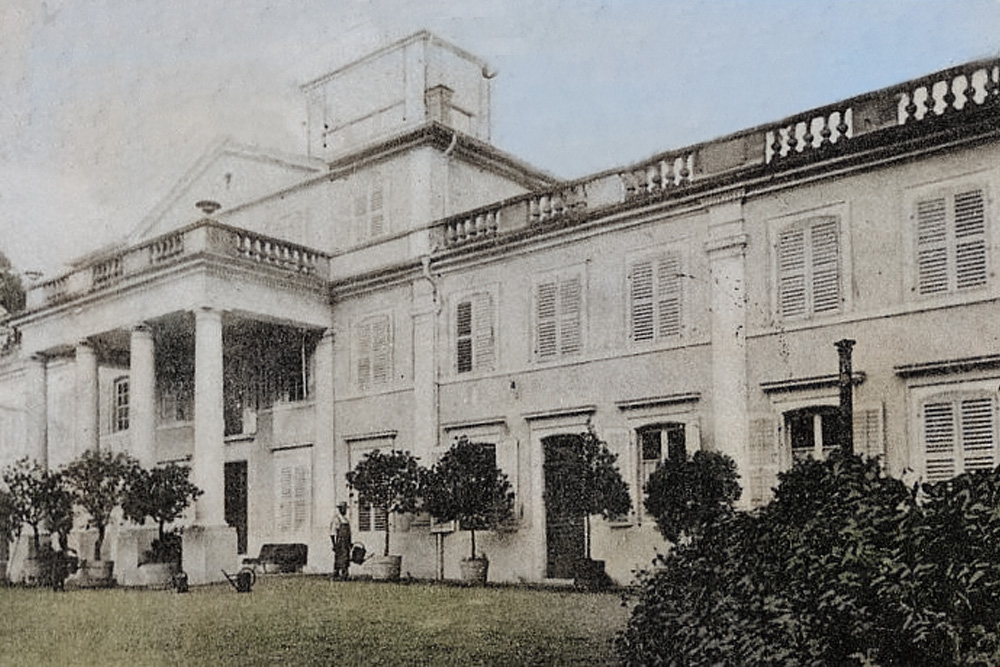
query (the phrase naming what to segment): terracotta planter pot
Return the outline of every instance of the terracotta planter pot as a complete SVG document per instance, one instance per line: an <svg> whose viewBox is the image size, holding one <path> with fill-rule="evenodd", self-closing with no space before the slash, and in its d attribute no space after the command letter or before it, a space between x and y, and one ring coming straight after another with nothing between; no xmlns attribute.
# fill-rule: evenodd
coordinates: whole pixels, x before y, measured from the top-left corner
<svg viewBox="0 0 1000 667"><path fill-rule="evenodd" d="M465 583L471 585L485 585L487 580L489 563L488 559L484 558L465 558L460 561L461 580Z"/></svg>
<svg viewBox="0 0 1000 667"><path fill-rule="evenodd" d="M82 588L104 588L114 586L116 582L113 576L114 561L106 560L96 561L89 560L82 561L78 573L79 577L75 579L75 584Z"/></svg>
<svg viewBox="0 0 1000 667"><path fill-rule="evenodd" d="M179 566L175 563L146 563L138 567L140 584L148 589L163 590L170 588L172 584L173 578L179 570Z"/></svg>
<svg viewBox="0 0 1000 667"><path fill-rule="evenodd" d="M396 581L400 579L401 565L401 556L397 555L390 555L371 558L368 566L372 576L373 580L386 581Z"/></svg>
<svg viewBox="0 0 1000 667"><path fill-rule="evenodd" d="M601 590L609 587L612 583L605 570L605 561L582 558L577 561L574 565L574 585L585 590Z"/></svg>

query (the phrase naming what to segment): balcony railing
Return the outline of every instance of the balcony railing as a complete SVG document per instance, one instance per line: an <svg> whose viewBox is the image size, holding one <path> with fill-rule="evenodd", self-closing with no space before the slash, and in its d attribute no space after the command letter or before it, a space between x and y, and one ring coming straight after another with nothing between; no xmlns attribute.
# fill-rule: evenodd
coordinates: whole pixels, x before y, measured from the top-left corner
<svg viewBox="0 0 1000 667"><path fill-rule="evenodd" d="M561 219L581 219L589 212L625 204L639 204L686 191L732 173L756 167L765 174L827 157L832 149L847 150L857 138L903 126L925 126L932 132L935 120L959 119L986 107L1000 109L1000 59L973 62L912 81L792 116L786 119L676 151L667 152L614 173L609 172L541 192L533 193L442 221L439 237L449 249L496 237L510 231Z"/></svg>
<svg viewBox="0 0 1000 667"><path fill-rule="evenodd" d="M103 258L61 276L41 283L31 288L28 295L28 308L55 304L110 287L138 274L199 256L215 256L262 265L290 275L314 277L324 279L329 278L329 259L327 255L302 246L207 220L202 221Z"/></svg>

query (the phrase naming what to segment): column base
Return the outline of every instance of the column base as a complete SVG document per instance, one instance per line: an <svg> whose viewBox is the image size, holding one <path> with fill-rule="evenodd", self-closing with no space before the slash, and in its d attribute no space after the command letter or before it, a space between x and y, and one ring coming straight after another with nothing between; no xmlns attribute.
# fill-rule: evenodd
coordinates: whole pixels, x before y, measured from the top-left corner
<svg viewBox="0 0 1000 667"><path fill-rule="evenodd" d="M214 526L191 526L183 529L182 568L187 575L189 583L193 585L226 581L223 571L231 574L238 570L239 564L237 549L237 533L234 527L223 525Z"/></svg>

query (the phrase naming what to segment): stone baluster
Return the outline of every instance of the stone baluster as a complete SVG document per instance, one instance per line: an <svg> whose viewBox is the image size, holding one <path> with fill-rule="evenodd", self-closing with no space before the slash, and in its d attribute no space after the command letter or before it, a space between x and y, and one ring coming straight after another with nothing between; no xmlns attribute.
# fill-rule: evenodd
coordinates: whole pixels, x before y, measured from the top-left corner
<svg viewBox="0 0 1000 667"><path fill-rule="evenodd" d="M674 178L672 170L672 163L665 159L659 162L660 178L661 187L665 190L674 185Z"/></svg>
<svg viewBox="0 0 1000 667"><path fill-rule="evenodd" d="M529 221L533 223L539 221L541 213L540 212L540 207L537 198L532 197L529 201Z"/></svg>
<svg viewBox="0 0 1000 667"><path fill-rule="evenodd" d="M836 128L838 133L837 140L838 142L848 139L849 126L847 122L847 108L838 112L839 116L839 121Z"/></svg>
<svg viewBox="0 0 1000 667"><path fill-rule="evenodd" d="M925 88L926 92L926 96L924 100L924 109L925 107L924 119L928 119L934 115L934 111L936 104L936 100L934 94L935 83L928 83Z"/></svg>

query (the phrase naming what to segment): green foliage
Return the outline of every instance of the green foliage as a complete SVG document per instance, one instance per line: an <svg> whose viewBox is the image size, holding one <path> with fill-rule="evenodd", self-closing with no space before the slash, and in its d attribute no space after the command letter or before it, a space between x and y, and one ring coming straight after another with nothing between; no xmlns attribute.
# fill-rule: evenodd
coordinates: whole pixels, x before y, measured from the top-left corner
<svg viewBox="0 0 1000 667"><path fill-rule="evenodd" d="M40 533L47 515L46 510L47 502L46 495L52 488L49 478L52 474L36 461L23 458L6 467L2 473L2 480L9 494L12 506L11 519L14 526L14 534L19 536L22 525L27 524L32 527L34 545L37 554L40 547Z"/></svg>
<svg viewBox="0 0 1000 667"><path fill-rule="evenodd" d="M377 450L373 450L366 453L353 470L347 473L346 478L351 488L358 492L358 499L361 504L369 504L385 512L387 516L393 513L412 513L419 509L421 493L421 484L425 473L415 457L407 451L393 450L387 453ZM389 523L387 520L385 531L384 556L389 556Z"/></svg>
<svg viewBox="0 0 1000 667"><path fill-rule="evenodd" d="M0 308L4 309L9 313L14 313L24 309L26 301L26 292L18 274L12 270L12 266L6 257L0 252Z"/></svg>
<svg viewBox="0 0 1000 667"><path fill-rule="evenodd" d="M641 576L635 590L636 602L628 628L616 638L616 649L626 664L711 665L725 664L892 665L994 664L1000 655L1000 611L996 603L1000 589L1000 470L966 475L925 489L922 497L899 481L882 475L877 461L835 452L825 461L803 461L782 476L773 501L757 513L721 512L697 536L659 559L658 568Z"/></svg>
<svg viewBox="0 0 1000 667"><path fill-rule="evenodd" d="M17 509L12 494L4 488L0 488L0 539L7 543L16 535L18 530L17 515Z"/></svg>
<svg viewBox="0 0 1000 667"><path fill-rule="evenodd" d="M171 463L166 465L147 469L136 466L130 470L130 476L125 485L125 491L121 503L125 517L139 524L143 524L147 518L151 519L158 527L158 540L163 541L167 535L165 525L181 517L184 511L204 492L189 481L190 469L186 466Z"/></svg>
<svg viewBox="0 0 1000 667"><path fill-rule="evenodd" d="M654 517L658 528L664 538L673 543L679 542L683 536L695 537L707 526L723 519L732 511L733 503L739 499L741 491L735 462L728 456L715 452L698 451L690 458L671 458L663 461L651 475L645 486L646 499L644 504L648 513Z"/></svg>
<svg viewBox="0 0 1000 667"><path fill-rule="evenodd" d="M94 554L94 561L100 561L106 529L112 513L122 502L125 497L129 481L135 478L139 464L135 459L124 453L113 454L108 451L88 450L65 467L64 472L65 478L74 497L74 502L81 507L89 514L91 523L98 531Z"/></svg>
<svg viewBox="0 0 1000 667"><path fill-rule="evenodd" d="M63 475L58 471L46 471L43 476L43 486L38 500L40 512L49 531L56 536L62 552L68 552L68 537L74 526L73 496L65 482Z"/></svg>
<svg viewBox="0 0 1000 667"><path fill-rule="evenodd" d="M497 468L493 459L484 447L463 437L454 443L446 453L427 473L424 490L424 508L438 521L459 521L460 527L470 531L471 547L470 558L476 558L475 530L493 530L511 517L514 497L507 475Z"/></svg>

